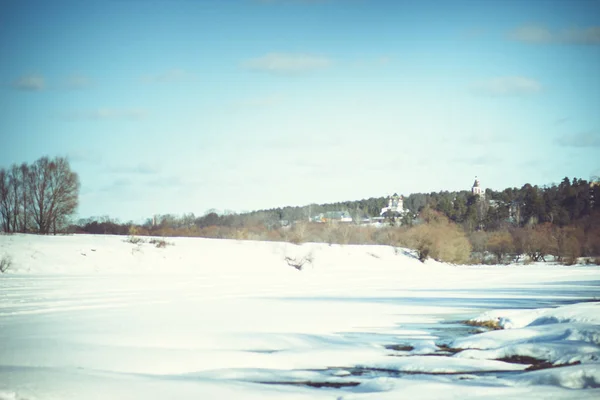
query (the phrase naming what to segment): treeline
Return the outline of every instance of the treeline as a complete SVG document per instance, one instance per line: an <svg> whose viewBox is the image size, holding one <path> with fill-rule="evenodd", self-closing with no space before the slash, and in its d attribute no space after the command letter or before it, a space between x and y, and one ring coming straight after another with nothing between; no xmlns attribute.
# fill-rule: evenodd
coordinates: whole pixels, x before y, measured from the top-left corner
<svg viewBox="0 0 600 400"><path fill-rule="evenodd" d="M544 223L549 223L561 227L569 226L592 215L595 211L600 210L600 203L593 200L600 199L600 186L597 181L591 182L575 178L571 180L565 177L560 184L540 187L526 184L520 188L508 188L501 191L486 190L484 196L473 195L470 191L444 191L428 193L414 193L404 198L404 207L407 211L402 220L404 225L419 224L418 216L426 206L442 213L451 221L460 225L468 233L481 230L492 231L514 226L522 227ZM168 214L156 217L155 225L177 229L194 226L201 228L208 226L233 227L247 227L261 224L268 228L298 221L307 221L313 216L330 211L348 211L356 224L370 217L380 216L381 209L387 206L388 200L384 196L362 200L300 206L292 206L234 214L218 214L215 210L197 218L192 214L187 214L180 217ZM152 220L147 220L146 226L152 225Z"/></svg>
<svg viewBox="0 0 600 400"><path fill-rule="evenodd" d="M387 228L361 225L367 219L379 215L389 201L384 197L334 203L284 207L243 213L222 213L212 210L201 216L196 216L192 213L180 215L167 214L154 216L142 224L122 223L107 217L82 219L75 223L68 221L77 208L80 183L77 174L72 171L66 158L43 157L31 164L14 165L8 169L0 169L0 228L5 232L117 234L122 235L182 236L300 242L320 242L346 244L381 244L415 249L420 259L432 258L449 262L503 263L517 261L523 256L532 261L545 261L550 257L564 263L571 263L582 257L600 257L600 201L600 183L598 179L590 181L564 178L560 183L541 187L528 184L500 191L486 190L485 195L475 195L468 191L417 193L404 198L405 212L398 218L386 219ZM325 224L309 222L311 217L329 211L347 211L352 217L355 224Z"/></svg>
<svg viewBox="0 0 600 400"><path fill-rule="evenodd" d="M80 185L78 175L72 171L67 158L57 157L51 159L47 157L42 157L30 165L26 163L15 165L7 169L0 169L0 226L5 233L18 232L25 233L29 232L45 234L62 231L69 225L69 218L77 208Z"/></svg>
<svg viewBox="0 0 600 400"><path fill-rule="evenodd" d="M366 218L379 215L388 202L385 197L326 204L313 204L301 207L287 207L236 214L232 213L222 214L212 211L198 218L193 214L178 216L170 214L156 216L139 225L112 221L108 218L82 220L70 230L74 232L100 234L129 234L163 236L185 236L301 242L307 241L346 244L381 244L414 248L423 260L429 257L450 262L503 263L517 261L524 255L531 261L545 261L550 257L564 263L573 263L581 256L594 257L600 256L600 204L594 200L600 198L600 184L579 179L564 178L560 184L541 187L527 184L520 188L509 188L502 191L487 190L483 196L473 195L470 191L421 193L411 194L404 199L405 214L396 223L382 229L359 224ZM308 223L310 217L328 211L348 211L354 219L355 225Z"/></svg>

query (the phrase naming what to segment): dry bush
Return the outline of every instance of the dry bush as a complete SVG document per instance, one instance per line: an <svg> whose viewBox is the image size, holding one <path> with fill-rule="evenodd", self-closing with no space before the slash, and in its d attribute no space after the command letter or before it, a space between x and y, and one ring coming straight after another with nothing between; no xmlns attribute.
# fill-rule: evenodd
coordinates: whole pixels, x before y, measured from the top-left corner
<svg viewBox="0 0 600 400"><path fill-rule="evenodd" d="M506 257L510 254L514 252L514 248L513 239L510 233L506 231L497 231L489 233L487 240L487 246L488 250L496 256L497 263L501 263L505 261Z"/></svg>
<svg viewBox="0 0 600 400"><path fill-rule="evenodd" d="M140 236L149 236L150 234L149 230L145 228L141 227L137 227L137 235Z"/></svg>
<svg viewBox="0 0 600 400"><path fill-rule="evenodd" d="M373 240L377 228L370 226L351 226L350 232L349 243L352 244L364 245L367 244L375 244L374 239Z"/></svg>
<svg viewBox="0 0 600 400"><path fill-rule="evenodd" d="M312 264L314 260L312 253L308 253L307 255L299 257L293 257L285 256L284 259L288 265L293 267L299 271L301 271L305 264L310 263L308 264Z"/></svg>
<svg viewBox="0 0 600 400"><path fill-rule="evenodd" d="M508 231L511 235L513 243L513 261L518 262L521 256L526 253L526 249L527 233L524 228L514 228Z"/></svg>
<svg viewBox="0 0 600 400"><path fill-rule="evenodd" d="M400 230L402 228L388 227L376 229L372 236L375 244L390 246L402 246L403 237L401 237Z"/></svg>
<svg viewBox="0 0 600 400"><path fill-rule="evenodd" d="M237 229L231 233L233 233L233 235L232 239L241 240L248 240L249 238L249 233L247 229L245 228L239 228L241 229Z"/></svg>
<svg viewBox="0 0 600 400"><path fill-rule="evenodd" d="M582 245L585 241L585 234L581 228L571 227L558 228L556 232L557 250L557 254L556 254L558 261L570 265L575 264L577 260L582 254Z"/></svg>
<svg viewBox="0 0 600 400"><path fill-rule="evenodd" d="M0 259L0 273L4 273L9 269L12 267L12 258L8 255L3 255Z"/></svg>
<svg viewBox="0 0 600 400"><path fill-rule="evenodd" d="M434 247L434 239L432 235L433 230L431 226L427 224L423 224L412 228L409 234L410 247L417 251L418 258L421 262L425 262L432 252L432 250Z"/></svg>
<svg viewBox="0 0 600 400"><path fill-rule="evenodd" d="M274 230L269 230L266 232L263 240L270 241L282 241L284 237L281 230L279 229L272 229Z"/></svg>
<svg viewBox="0 0 600 400"><path fill-rule="evenodd" d="M199 234L201 237L210 238L224 238L225 235L223 233L225 230L221 227L213 225L211 226L205 227L201 229L200 228Z"/></svg>
<svg viewBox="0 0 600 400"><path fill-rule="evenodd" d="M600 258L600 225L593 227L586 232L585 238L583 242L583 250L585 255Z"/></svg>
<svg viewBox="0 0 600 400"><path fill-rule="evenodd" d="M137 245L139 245L143 243L145 243L145 239L135 236L128 236L128 237L125 241L125 242Z"/></svg>
<svg viewBox="0 0 600 400"><path fill-rule="evenodd" d="M473 231L469 236L469 240L472 246L473 253L472 257L475 262L484 263L486 260L486 253L488 250L488 233L484 231Z"/></svg>
<svg viewBox="0 0 600 400"><path fill-rule="evenodd" d="M348 244L351 236L351 231L354 227L349 224L345 223L327 223L323 224L324 230L323 229L325 241L329 244Z"/></svg>
<svg viewBox="0 0 600 400"><path fill-rule="evenodd" d="M463 322L465 323L465 324L470 326L483 327L492 330L503 330L502 326L500 326L499 321L500 320L490 320L482 321L468 320Z"/></svg>
<svg viewBox="0 0 600 400"><path fill-rule="evenodd" d="M283 236L285 241L291 243L298 245L305 242L307 237L307 231L308 223L304 222L296 222L293 226L289 228L284 231Z"/></svg>
<svg viewBox="0 0 600 400"><path fill-rule="evenodd" d="M422 217L427 223L416 226L407 231L408 239L411 248L416 249L419 260L423 262L429 257L439 261L460 264L468 263L471 253L472 247L463 230L457 225L451 222L442 214L432 210L427 210L426 215Z"/></svg>
<svg viewBox="0 0 600 400"><path fill-rule="evenodd" d="M155 245L156 248L165 248L169 245L173 245L175 244L171 242L167 242L165 239L161 239L153 238L149 240L149 243Z"/></svg>
<svg viewBox="0 0 600 400"><path fill-rule="evenodd" d="M549 223L544 223L546 224L537 225L531 228L526 228L527 235L525 237L525 250L529 257L534 261L545 261L545 256L552 254L557 254L557 248L558 246L556 238L553 231L553 226Z"/></svg>

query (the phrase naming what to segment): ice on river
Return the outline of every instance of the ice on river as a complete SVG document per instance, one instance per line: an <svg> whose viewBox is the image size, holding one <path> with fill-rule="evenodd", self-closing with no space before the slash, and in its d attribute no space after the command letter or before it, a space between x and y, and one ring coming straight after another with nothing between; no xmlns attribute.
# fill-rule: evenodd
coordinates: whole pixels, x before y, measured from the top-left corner
<svg viewBox="0 0 600 400"><path fill-rule="evenodd" d="M600 268L593 266L524 265L500 266L456 266L429 261L422 264L408 253L385 246L350 246L278 243L190 238L167 238L173 244L161 249L147 243L136 245L125 242L126 237L85 235L65 236L1 235L0 256L11 255L13 267L0 277L0 399L15 399L291 399L505 398L600 398L600 306L591 300L600 297ZM468 319L497 320L501 318L506 329L482 333L460 322ZM305 262L301 271L289 266L290 262Z"/></svg>

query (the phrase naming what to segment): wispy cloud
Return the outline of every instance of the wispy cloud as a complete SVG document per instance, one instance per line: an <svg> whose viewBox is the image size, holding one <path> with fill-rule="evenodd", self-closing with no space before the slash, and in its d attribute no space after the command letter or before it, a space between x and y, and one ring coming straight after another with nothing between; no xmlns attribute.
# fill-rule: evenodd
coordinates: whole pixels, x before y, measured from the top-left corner
<svg viewBox="0 0 600 400"><path fill-rule="evenodd" d="M137 120L145 118L148 114L146 110L133 108L128 109L106 108L99 108L94 110L78 111L64 113L63 116L65 119L74 120L86 119L95 120Z"/></svg>
<svg viewBox="0 0 600 400"><path fill-rule="evenodd" d="M64 87L68 89L83 89L87 88L91 86L92 82L90 78L86 76L78 74L73 74L65 79L64 83Z"/></svg>
<svg viewBox="0 0 600 400"><path fill-rule="evenodd" d="M325 57L306 54L272 53L270 53L264 56L248 60L242 63L243 67L251 70L262 71L272 73L298 73L326 69L332 65L332 59Z"/></svg>
<svg viewBox="0 0 600 400"><path fill-rule="evenodd" d="M14 89L26 91L40 91L45 89L45 81L44 77L38 74L32 74L28 75L24 75L18 78L12 82L12 86Z"/></svg>
<svg viewBox="0 0 600 400"><path fill-rule="evenodd" d="M542 84L535 79L519 76L510 76L506 77L497 77L476 82L472 85L472 89L476 92L480 94L495 96L519 96L536 94L542 91Z"/></svg>
<svg viewBox="0 0 600 400"><path fill-rule="evenodd" d="M567 123L570 119L570 117L562 117L564 118L560 118L554 121L554 124L558 126Z"/></svg>
<svg viewBox="0 0 600 400"><path fill-rule="evenodd" d="M142 81L146 83L169 83L184 82L188 82L196 80L196 75L188 71L181 69L172 69L162 73L153 75L146 75L142 77Z"/></svg>
<svg viewBox="0 0 600 400"><path fill-rule="evenodd" d="M569 134L561 136L556 139L556 143L561 146L582 148L593 147L600 147L600 130L595 132L588 132L576 134Z"/></svg>
<svg viewBox="0 0 600 400"><path fill-rule="evenodd" d="M147 181L146 184L152 187L167 188L173 188L182 187L186 186L180 177L176 176L160 176Z"/></svg>
<svg viewBox="0 0 600 400"><path fill-rule="evenodd" d="M470 135L466 137L462 140L465 144L476 145L482 145L487 146L491 144L497 144L506 143L510 142L508 135L502 135L494 133L486 132L481 132L481 133Z"/></svg>
<svg viewBox="0 0 600 400"><path fill-rule="evenodd" d="M456 157L453 161L458 163L476 166L490 165L500 163L502 160L495 155L491 154L482 154L478 155L475 155L457 158Z"/></svg>
<svg viewBox="0 0 600 400"><path fill-rule="evenodd" d="M508 33L508 38L515 41L536 44L548 44L552 43L565 44L579 44L596 45L600 44L600 26L593 26L585 28L577 27L573 27L556 31L553 31L542 25L527 25L516 28Z"/></svg>
<svg viewBox="0 0 600 400"><path fill-rule="evenodd" d="M154 164L144 163L140 163L133 165L126 165L111 167L110 171L115 173L126 174L149 175L154 175L160 173L160 168Z"/></svg>
<svg viewBox="0 0 600 400"><path fill-rule="evenodd" d="M128 178L118 178L106 186L101 187L98 191L101 192L117 192L121 195L125 195L124 191L131 189L135 182Z"/></svg>
<svg viewBox="0 0 600 400"><path fill-rule="evenodd" d="M75 150L68 153L67 156L70 161L80 163L99 164L102 162L102 158L100 154L94 151L79 149L81 150Z"/></svg>
<svg viewBox="0 0 600 400"><path fill-rule="evenodd" d="M367 67L381 67L388 66L392 62L392 58L390 56L382 55L383 56L372 58L360 58L353 62L352 65L360 68Z"/></svg>

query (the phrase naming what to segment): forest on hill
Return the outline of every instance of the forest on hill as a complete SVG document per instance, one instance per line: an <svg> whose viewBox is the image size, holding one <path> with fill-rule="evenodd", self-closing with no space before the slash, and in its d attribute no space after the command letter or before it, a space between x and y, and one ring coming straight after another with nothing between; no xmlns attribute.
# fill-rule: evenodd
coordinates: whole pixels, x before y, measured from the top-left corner
<svg viewBox="0 0 600 400"><path fill-rule="evenodd" d="M171 214L154 216L142 224L120 223L107 217L87 219L69 227L69 232L103 234L171 236L192 236L260 240L281 240L299 243L308 241L347 244L382 244L417 249L420 259L430 257L451 262L509 262L517 260L524 255L531 261L544 261L550 256L559 261L571 263L582 257L600 257L600 202L600 183L597 178L590 181L565 178L558 184L542 186L526 184L519 188L509 188L499 191L488 189L480 196L469 191L444 191L428 193L413 193L404 198L404 213L385 219L383 228L363 223L373 217L380 217L381 210L388 205L388 198L381 197L333 203L283 207L237 214L211 211L198 218L192 213L179 216ZM352 216L353 223L309 223L311 216L331 211L345 211Z"/></svg>
<svg viewBox="0 0 600 400"><path fill-rule="evenodd" d="M582 257L595 262L600 261L600 181L597 177L590 180L564 178L560 183L540 187L529 184L500 191L488 189L483 192L476 181L472 191L444 191L428 193L413 193L403 198L403 207L381 213L388 204L389 198L381 197L333 203L283 207L242 213L219 213L213 210L197 218L193 213L156 215L141 224L122 222L106 217L81 219L74 224L71 220L79 201L79 179L66 159L42 157L32 164L13 165L10 169L0 169L0 227L4 233L50 233L111 234L137 236L189 236L294 242L320 242L344 244L379 244L415 249L422 262L429 257L444 261L457 263L476 262L514 262L525 256L529 261L545 261L550 258L565 263L575 263ZM331 218L313 218L322 215L345 216L337 222Z"/></svg>

